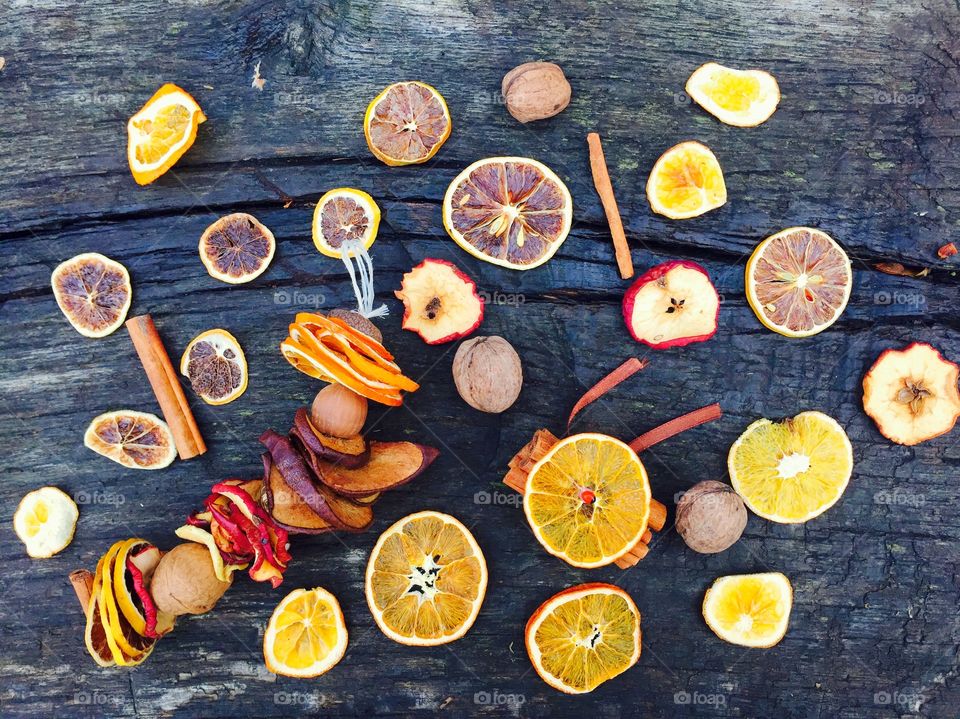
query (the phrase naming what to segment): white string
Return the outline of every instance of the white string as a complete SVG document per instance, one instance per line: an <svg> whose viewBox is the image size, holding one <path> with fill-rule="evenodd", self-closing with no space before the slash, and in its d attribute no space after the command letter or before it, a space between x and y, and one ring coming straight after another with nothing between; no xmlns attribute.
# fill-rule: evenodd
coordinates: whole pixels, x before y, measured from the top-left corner
<svg viewBox="0 0 960 719"><path fill-rule="evenodd" d="M374 310L373 303L375 296L373 281L373 267L372 260L366 248L360 240L348 240L341 244L341 258L345 265L351 280L358 306L358 313L367 318L386 316L390 312L386 304L382 304ZM354 259L358 261L354 268ZM359 273L359 284L357 279Z"/></svg>

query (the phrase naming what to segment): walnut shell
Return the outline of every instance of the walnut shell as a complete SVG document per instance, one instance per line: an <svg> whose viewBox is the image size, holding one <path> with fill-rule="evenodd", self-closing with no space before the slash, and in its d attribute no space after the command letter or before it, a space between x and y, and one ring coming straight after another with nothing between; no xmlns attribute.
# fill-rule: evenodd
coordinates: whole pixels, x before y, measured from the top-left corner
<svg viewBox="0 0 960 719"><path fill-rule="evenodd" d="M505 75L502 82L502 93L508 110L513 117L523 123L555 116L568 106L571 98L571 87L562 70L557 64L546 62L529 62L516 67Z"/></svg>
<svg viewBox="0 0 960 719"><path fill-rule="evenodd" d="M478 410L490 413L499 413L505 411L516 401L522 386L522 365L517 353L507 340L498 336L476 337L462 343L458 349L453 362L453 377L460 396L471 406Z"/></svg>
<svg viewBox="0 0 960 719"><path fill-rule="evenodd" d="M733 545L742 536L747 520L747 513L743 501L731 486L718 481L708 480L699 483L684 493L677 504L676 517L676 528L688 546L696 552L708 554L721 552Z"/></svg>
<svg viewBox="0 0 960 719"><path fill-rule="evenodd" d="M231 582L222 582L216 577L209 549L205 546L194 542L188 542L176 546L162 557L155 570L150 585L150 592L158 609L163 612L176 616L187 614L202 614L212 609L227 589L231 586Z"/></svg>

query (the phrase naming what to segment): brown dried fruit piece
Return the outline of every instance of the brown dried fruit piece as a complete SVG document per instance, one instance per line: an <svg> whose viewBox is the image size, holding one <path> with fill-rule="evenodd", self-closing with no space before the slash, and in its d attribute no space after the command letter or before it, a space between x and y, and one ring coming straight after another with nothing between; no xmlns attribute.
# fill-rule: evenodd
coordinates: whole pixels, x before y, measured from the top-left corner
<svg viewBox="0 0 960 719"><path fill-rule="evenodd" d="M695 551L707 554L721 552L733 545L740 538L747 523L747 513L743 501L731 486L718 481L706 480L695 485L684 493L677 505L676 516L676 525L678 532L689 547Z"/></svg>
<svg viewBox="0 0 960 719"><path fill-rule="evenodd" d="M949 432L960 415L960 394L958 390L959 366L942 357L938 350L926 343L914 343L903 350L886 350L880 356L863 379L863 398L864 410L876 423L881 434L898 444L914 445Z"/></svg>
<svg viewBox="0 0 960 719"><path fill-rule="evenodd" d="M355 469L364 465L369 459L369 448L361 435L345 438L337 437L320 432L312 422L305 408L299 408L296 413L294 419L294 426L290 433L300 440L306 450L315 455L316 459L339 465L348 469Z"/></svg>
<svg viewBox="0 0 960 719"><path fill-rule="evenodd" d="M205 230L200 239L199 250L200 257L209 274L216 279L232 284L246 283L256 278L267 269L274 256L276 243L273 233L254 217L245 213L234 213L218 219Z"/></svg>
<svg viewBox="0 0 960 719"><path fill-rule="evenodd" d="M158 469L166 467L173 461L177 454L173 436L167 424L153 414L129 410L120 410L99 415L91 421L84 435L84 446L126 467L136 469Z"/></svg>
<svg viewBox="0 0 960 719"><path fill-rule="evenodd" d="M268 477L267 484L268 509L274 520L281 524L291 533L316 534L332 531L334 528L309 508L300 496L286 482L276 467L271 467Z"/></svg>
<svg viewBox="0 0 960 719"><path fill-rule="evenodd" d="M67 260L56 267L51 276L51 283L58 306L74 328L84 336L97 338L109 335L124 322L131 303L132 291L129 274L123 265L103 255L96 253L84 253Z"/></svg>
<svg viewBox="0 0 960 719"><path fill-rule="evenodd" d="M523 123L548 118L558 114L569 105L571 97L571 87L560 66L549 62L529 62L516 67L505 75L502 81L502 92L507 109L513 117Z"/></svg>
<svg viewBox="0 0 960 719"><path fill-rule="evenodd" d="M215 573L210 551L206 546L191 541L176 546L162 558L154 573L150 588L151 594L158 609L169 614L177 616L185 614L204 614L212 608L232 584L218 579Z"/></svg>
<svg viewBox="0 0 960 719"><path fill-rule="evenodd" d="M365 465L357 469L347 469L341 466L321 462L317 468L320 480L328 487L341 496L360 498L405 484L419 475L435 460L439 453L437 449L408 442L375 442L370 442L370 459Z"/></svg>
<svg viewBox="0 0 960 719"><path fill-rule="evenodd" d="M382 332L371 320L354 310L334 309L327 313L328 317L335 318L341 320L354 329L367 335L382 344L383 340Z"/></svg>

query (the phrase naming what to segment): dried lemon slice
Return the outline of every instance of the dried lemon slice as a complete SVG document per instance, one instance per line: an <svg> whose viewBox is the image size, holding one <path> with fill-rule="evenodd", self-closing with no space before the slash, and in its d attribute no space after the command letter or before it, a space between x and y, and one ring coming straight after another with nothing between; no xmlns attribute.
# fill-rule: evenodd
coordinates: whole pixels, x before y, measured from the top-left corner
<svg viewBox="0 0 960 719"><path fill-rule="evenodd" d="M686 141L667 150L657 161L651 171L646 187L647 198L653 211L672 219L686 219L698 216L724 205L727 200L727 193L721 167L714 153L703 144L695 141Z"/></svg>
<svg viewBox="0 0 960 719"><path fill-rule="evenodd" d="M758 420L749 426L731 448L728 455L728 467L732 485L750 509L761 517L780 523L801 523L818 516L836 503L845 491L853 469L852 446L843 428L832 418L820 412L808 411L778 423L765 419Z"/></svg>
<svg viewBox="0 0 960 719"><path fill-rule="evenodd" d="M253 216L245 213L233 213L217 220L204 231L199 241L199 255L210 276L230 284L239 284L249 282L263 273L269 266L274 256L276 244L273 233Z"/></svg>
<svg viewBox="0 0 960 719"><path fill-rule="evenodd" d="M182 355L180 366L181 373L190 379L192 388L206 403L213 405L221 405L231 402L243 394L247 387L248 379L248 369L243 351L235 337L224 329L211 329L200 334L191 341Z"/></svg>
<svg viewBox="0 0 960 719"><path fill-rule="evenodd" d="M748 303L764 326L787 337L806 337L819 333L833 324L844 311L851 293L853 281L851 263L843 249L827 233L807 227L793 227L768 237L757 246L746 265L745 280Z"/></svg>
<svg viewBox="0 0 960 719"><path fill-rule="evenodd" d="M352 188L338 188L325 193L318 202L313 217L312 235L315 246L319 252L329 257L342 258L344 243L360 242L364 249L370 248L377 236L381 215L379 207L368 193Z"/></svg>
<svg viewBox="0 0 960 719"><path fill-rule="evenodd" d="M264 633L263 650L267 668L273 673L291 677L306 678L318 676L328 671L343 658L348 642L348 634L344 618L338 601L331 593L321 587L310 590L298 588L286 596L275 609Z"/></svg>
<svg viewBox="0 0 960 719"><path fill-rule="evenodd" d="M533 666L544 681L563 692L574 694L590 692L606 681L624 672L636 663L641 653L641 615L630 596L621 588L605 583L589 583L569 588L555 595L542 604L529 619L525 632L525 644Z"/></svg>
<svg viewBox="0 0 960 719"><path fill-rule="evenodd" d="M135 181L141 185L149 184L168 171L192 145L196 137L198 125L205 121L206 117L192 96L174 84L168 83L161 87L135 115L130 118L127 125L128 137L127 155L130 168Z"/></svg>
<svg viewBox="0 0 960 719"><path fill-rule="evenodd" d="M75 329L84 336L96 338L107 336L123 324L131 303L132 289L128 271L123 265L99 253L84 253L65 261L56 267L50 277L55 298L61 310Z"/></svg>
<svg viewBox="0 0 960 719"><path fill-rule="evenodd" d="M401 519L382 534L372 552L366 570L365 592L368 605L377 624L386 636L402 644L418 646L433 646L451 642L463 636L474 623L484 599L487 583L487 567L482 551L467 528L452 516L433 511L423 511Z"/></svg>
<svg viewBox="0 0 960 719"><path fill-rule="evenodd" d="M450 183L443 202L443 223L450 237L463 249L474 256L497 265L519 270L533 269L548 261L558 250L568 235L572 222L573 203L569 190L554 172L538 161L521 157L492 157L477 161L464 170Z"/></svg>
<svg viewBox="0 0 960 719"><path fill-rule="evenodd" d="M77 506L71 498L58 488L48 486L30 492L23 497L13 517L14 530L25 546L28 554L32 558L49 558L66 548L72 540L79 514Z"/></svg>
<svg viewBox="0 0 960 719"><path fill-rule="evenodd" d="M388 165L395 166L423 163L433 157L450 135L452 127L450 114L443 96L432 86L416 81L394 83L386 88L370 102L364 117L364 133L369 148L376 158Z"/></svg>
<svg viewBox="0 0 960 719"><path fill-rule="evenodd" d="M775 111L780 99L780 93L777 81L771 74L761 70L738 70L711 62L700 66L692 73L685 86L687 95L707 111L726 124L742 127L753 127L766 121Z"/></svg>
<svg viewBox="0 0 960 719"><path fill-rule="evenodd" d="M101 414L92 420L84 434L84 443L86 447L126 467L136 469L159 469L167 466L178 456L173 435L166 423L153 414L129 410L121 410Z"/></svg>
<svg viewBox="0 0 960 719"><path fill-rule="evenodd" d="M792 606L792 589L789 579L780 572L727 576L717 579L705 595L702 610L706 622L718 637L728 642L746 647L765 648L774 646L786 635Z"/></svg>

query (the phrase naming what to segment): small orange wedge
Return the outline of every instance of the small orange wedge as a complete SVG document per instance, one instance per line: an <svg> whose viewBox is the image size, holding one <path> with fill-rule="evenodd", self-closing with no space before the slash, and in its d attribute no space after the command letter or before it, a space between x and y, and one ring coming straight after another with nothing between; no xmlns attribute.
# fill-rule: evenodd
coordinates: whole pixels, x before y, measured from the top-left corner
<svg viewBox="0 0 960 719"><path fill-rule="evenodd" d="M198 125L207 119L197 102L185 91L170 82L162 86L135 115L130 118L127 125L128 137L127 155L130 168L135 181L140 185L150 184L170 169L195 142Z"/></svg>

